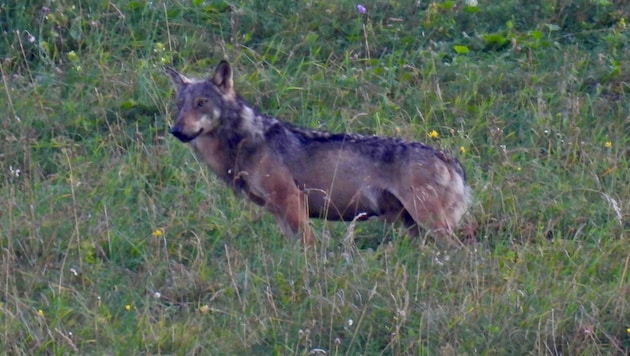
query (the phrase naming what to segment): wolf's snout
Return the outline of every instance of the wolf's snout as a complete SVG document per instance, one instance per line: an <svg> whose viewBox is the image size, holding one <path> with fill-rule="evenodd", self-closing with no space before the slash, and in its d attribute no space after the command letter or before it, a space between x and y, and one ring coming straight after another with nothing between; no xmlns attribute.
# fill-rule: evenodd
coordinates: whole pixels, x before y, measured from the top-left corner
<svg viewBox="0 0 630 356"><path fill-rule="evenodd" d="M174 126L170 128L169 133L170 133L178 139L183 142L187 142L190 141L190 140L187 135L184 134L178 126Z"/></svg>
<svg viewBox="0 0 630 356"><path fill-rule="evenodd" d="M169 133L170 133L182 142L186 143L189 142L201 134L202 130L201 128L197 133L196 133L192 135L189 135L183 132L179 126L175 125L169 129Z"/></svg>

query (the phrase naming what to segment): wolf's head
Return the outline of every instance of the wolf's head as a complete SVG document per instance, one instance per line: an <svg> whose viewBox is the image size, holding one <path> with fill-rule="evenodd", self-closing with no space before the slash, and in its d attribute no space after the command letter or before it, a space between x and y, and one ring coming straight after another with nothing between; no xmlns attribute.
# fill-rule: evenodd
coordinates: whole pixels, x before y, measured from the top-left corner
<svg viewBox="0 0 630 356"><path fill-rule="evenodd" d="M171 68L165 68L176 90L177 104L177 112L174 125L170 128L170 133L183 142L190 142L202 134L211 132L219 126L223 109L229 107L235 100L236 94L233 87L232 70L228 62L223 60L218 65L212 77L205 80L192 79L187 77Z"/></svg>

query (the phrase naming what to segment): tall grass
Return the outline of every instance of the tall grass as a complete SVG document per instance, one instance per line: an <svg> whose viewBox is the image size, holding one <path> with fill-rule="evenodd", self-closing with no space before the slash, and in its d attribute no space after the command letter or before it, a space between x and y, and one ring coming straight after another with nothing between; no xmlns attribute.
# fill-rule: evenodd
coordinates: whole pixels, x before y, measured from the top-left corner
<svg viewBox="0 0 630 356"><path fill-rule="evenodd" d="M407 354L628 354L630 349L629 138L630 9L623 1L497 2L450 2L377 1L365 4L366 15L348 1L245 1L238 3L198 1L28 1L0 3L0 58L2 122L0 128L0 315L1 351L10 354ZM445 249L440 244L407 239L394 228L380 222L346 224L315 221L316 251L305 252L298 244L284 239L267 213L230 194L185 147L167 134L172 104L171 87L161 68L169 64L185 72L206 75L224 57L236 66L236 85L242 95L264 112L304 126L329 130L400 136L456 151L467 171L476 198L459 235L468 237L466 248Z"/></svg>

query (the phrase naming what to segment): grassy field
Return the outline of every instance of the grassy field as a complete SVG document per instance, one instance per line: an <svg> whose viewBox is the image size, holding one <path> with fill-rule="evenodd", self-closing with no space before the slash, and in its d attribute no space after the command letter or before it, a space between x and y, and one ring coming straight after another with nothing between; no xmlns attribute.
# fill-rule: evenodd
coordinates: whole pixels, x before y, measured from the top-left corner
<svg viewBox="0 0 630 356"><path fill-rule="evenodd" d="M0 3L0 93L0 352L15 355L51 354L366 355L523 355L628 355L630 348L630 7L625 0L493 1L372 1L363 3L365 14L351 1L141 1L8 0ZM235 64L235 84L243 96L266 113L300 125L328 130L399 136L455 151L466 168L475 199L459 234L475 238L462 248L446 248L437 242L406 239L397 228L378 221L356 224L314 222L317 249L306 253L297 242L284 240L270 214L235 196L197 161L188 148L168 134L174 103L164 64L189 74L206 75L224 58Z"/></svg>

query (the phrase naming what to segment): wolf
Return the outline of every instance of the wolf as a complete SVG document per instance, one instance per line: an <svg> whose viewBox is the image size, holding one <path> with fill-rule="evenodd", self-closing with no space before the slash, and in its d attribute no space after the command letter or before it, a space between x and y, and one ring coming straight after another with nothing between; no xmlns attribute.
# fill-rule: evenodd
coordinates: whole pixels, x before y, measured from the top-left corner
<svg viewBox="0 0 630 356"><path fill-rule="evenodd" d="M250 200L271 212L284 235L288 237L300 237L306 245L313 245L313 235L308 218L348 221L379 217L390 223L398 222L404 224L410 236L419 236L421 228L442 235L451 235L468 207L470 192L463 166L451 153L420 143L399 138L343 133L334 133L304 128L261 113L235 92L232 66L223 59L209 78L201 79L190 78L169 67L165 68L175 89L177 112L169 132L179 140L190 145L198 158L206 163L210 169L236 193L244 193Z"/></svg>

